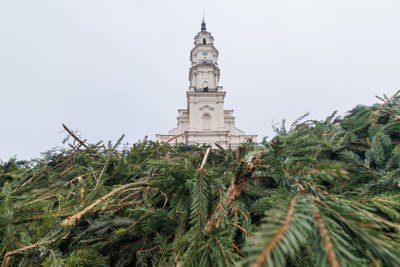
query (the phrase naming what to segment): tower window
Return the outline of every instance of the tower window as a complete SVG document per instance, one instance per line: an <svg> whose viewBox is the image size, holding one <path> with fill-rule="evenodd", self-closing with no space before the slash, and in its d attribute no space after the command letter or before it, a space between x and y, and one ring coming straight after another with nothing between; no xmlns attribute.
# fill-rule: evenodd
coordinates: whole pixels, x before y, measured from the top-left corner
<svg viewBox="0 0 400 267"><path fill-rule="evenodd" d="M205 81L203 83L203 90L204 92L208 92L208 83L209 82Z"/></svg>
<svg viewBox="0 0 400 267"><path fill-rule="evenodd" d="M210 122L211 118L210 114L207 113L203 115L203 130L210 130L210 124L211 124Z"/></svg>
<svg viewBox="0 0 400 267"><path fill-rule="evenodd" d="M206 44L206 38L203 38L203 44Z"/></svg>

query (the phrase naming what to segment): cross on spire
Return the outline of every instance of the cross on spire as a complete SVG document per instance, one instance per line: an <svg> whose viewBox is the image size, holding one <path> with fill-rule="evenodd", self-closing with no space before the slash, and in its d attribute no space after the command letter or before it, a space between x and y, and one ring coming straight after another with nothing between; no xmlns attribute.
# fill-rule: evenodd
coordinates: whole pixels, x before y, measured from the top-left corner
<svg viewBox="0 0 400 267"><path fill-rule="evenodd" d="M204 18L204 10L203 13L203 20L201 24L201 31L204 32L206 31L206 24Z"/></svg>

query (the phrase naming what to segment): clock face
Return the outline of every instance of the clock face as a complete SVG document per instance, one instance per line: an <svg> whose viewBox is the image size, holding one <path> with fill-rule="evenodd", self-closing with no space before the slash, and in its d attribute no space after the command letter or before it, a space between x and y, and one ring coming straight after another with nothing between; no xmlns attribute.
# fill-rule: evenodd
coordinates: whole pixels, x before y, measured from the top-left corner
<svg viewBox="0 0 400 267"><path fill-rule="evenodd" d="M208 52L207 51L203 51L202 54L203 56L207 56L208 54Z"/></svg>

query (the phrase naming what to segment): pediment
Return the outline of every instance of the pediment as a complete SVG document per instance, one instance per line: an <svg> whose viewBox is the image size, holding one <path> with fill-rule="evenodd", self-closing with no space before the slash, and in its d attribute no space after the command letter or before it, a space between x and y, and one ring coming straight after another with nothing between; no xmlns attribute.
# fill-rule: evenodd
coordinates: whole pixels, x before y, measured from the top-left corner
<svg viewBox="0 0 400 267"><path fill-rule="evenodd" d="M204 110L213 111L214 109L214 108L208 105L204 105L200 107L199 110Z"/></svg>

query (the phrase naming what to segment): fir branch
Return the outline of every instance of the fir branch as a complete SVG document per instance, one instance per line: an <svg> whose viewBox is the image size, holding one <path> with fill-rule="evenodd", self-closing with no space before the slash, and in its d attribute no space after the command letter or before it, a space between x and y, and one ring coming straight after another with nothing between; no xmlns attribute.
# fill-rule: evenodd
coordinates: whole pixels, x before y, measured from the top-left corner
<svg viewBox="0 0 400 267"><path fill-rule="evenodd" d="M288 209L285 221L283 223L273 237L267 244L260 255L258 257L256 261L253 265L254 267L261 266L259 267L264 266L268 259L270 255L271 251L273 251L278 243L279 242L280 242L287 230L295 214L295 208L296 202L299 196L299 192L297 192L292 198Z"/></svg>
<svg viewBox="0 0 400 267"><path fill-rule="evenodd" d="M315 209L314 214L314 218L315 218L319 233L323 241L324 248L327 255L327 259L331 267L339 267L340 265L335 252L334 249L334 245L331 240L329 232L327 228L326 224L325 224L320 212L318 210L317 206L314 205Z"/></svg>

